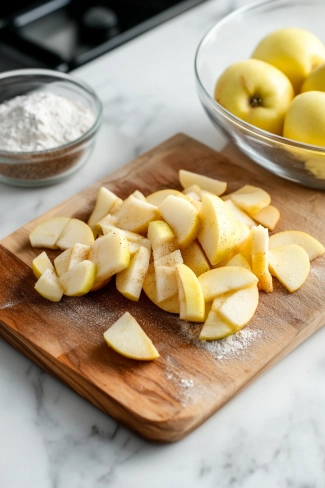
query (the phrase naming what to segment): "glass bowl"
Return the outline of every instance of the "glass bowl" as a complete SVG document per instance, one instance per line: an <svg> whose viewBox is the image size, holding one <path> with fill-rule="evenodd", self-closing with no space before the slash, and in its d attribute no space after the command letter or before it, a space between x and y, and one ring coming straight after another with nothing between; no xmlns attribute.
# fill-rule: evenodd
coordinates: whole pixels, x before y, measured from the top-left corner
<svg viewBox="0 0 325 488"><path fill-rule="evenodd" d="M279 176L302 185L319 189L325 189L325 147L314 146L293 141L259 129L241 120L226 110L214 100L213 96L216 80L226 67L233 63L250 57L255 47L261 39L269 33L277 29L287 27L297 27L309 30L325 42L324 20L325 16L325 0L268 0L248 5L225 17L207 32L199 44L195 59L195 73L199 98L208 116L214 125L223 133L244 153L260 165Z"/></svg>
<svg viewBox="0 0 325 488"><path fill-rule="evenodd" d="M85 164L89 157L93 148L96 136L102 120L102 104L93 89L83 82L70 75L50 70L36 69L24 69L7 72L0 74L0 104L10 100L18 96L27 95L37 92L43 92L55 94L82 105L93 115L93 123L86 132L76 139L58 146L36 151L17 151L13 152L0 149L0 181L12 185L28 187L35 187L48 185L60 182L71 176Z"/></svg>

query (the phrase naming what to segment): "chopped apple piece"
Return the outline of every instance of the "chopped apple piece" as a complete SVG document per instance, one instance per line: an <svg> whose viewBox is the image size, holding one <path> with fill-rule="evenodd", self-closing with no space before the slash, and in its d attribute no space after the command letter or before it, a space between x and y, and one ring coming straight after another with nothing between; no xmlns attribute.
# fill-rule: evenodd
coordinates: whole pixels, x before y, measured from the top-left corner
<svg viewBox="0 0 325 488"><path fill-rule="evenodd" d="M63 295L63 288L58 277L52 269L48 268L44 272L40 277L35 285L35 289L40 295L49 300L55 302L59 302Z"/></svg>
<svg viewBox="0 0 325 488"><path fill-rule="evenodd" d="M137 233L143 233L147 232L149 222L155 220L159 217L159 212L157 207L147 202L134 197L134 195L130 195L123 203L120 209L116 212L117 222L117 226L124 230L126 230Z"/></svg>
<svg viewBox="0 0 325 488"><path fill-rule="evenodd" d="M177 278L176 267L164 266L158 265L160 266L155 266L156 284L156 293L157 301L160 302L172 297L178 293L178 285Z"/></svg>
<svg viewBox="0 0 325 488"><path fill-rule="evenodd" d="M184 264L191 268L194 273L198 276L202 274L210 269L210 264L203 250L197 240L196 240L181 251L183 259Z"/></svg>
<svg viewBox="0 0 325 488"><path fill-rule="evenodd" d="M298 244L288 244L269 250L269 268L273 276L277 278L289 292L293 292L300 288L307 279L310 269L310 260L306 251Z"/></svg>
<svg viewBox="0 0 325 488"><path fill-rule="evenodd" d="M202 190L198 185L194 184L184 189L182 193L188 197L190 197L191 200L201 201L201 194Z"/></svg>
<svg viewBox="0 0 325 488"><path fill-rule="evenodd" d="M168 196L171 195L181 198L186 199L188 198L181 192L175 189L168 188L166 189L159 190L151 194L146 197L147 202L155 206L159 207Z"/></svg>
<svg viewBox="0 0 325 488"><path fill-rule="evenodd" d="M181 248L187 246L194 241L197 235L199 227L199 212L188 200L177 197L173 195L169 195L159 207L160 212L165 220L170 226L176 235L177 236L178 244Z"/></svg>
<svg viewBox="0 0 325 488"><path fill-rule="evenodd" d="M154 261L154 265L157 266L165 266L174 267L178 264L179 264L183 263L183 259L182 256L181 251L177 249L171 253L160 258Z"/></svg>
<svg viewBox="0 0 325 488"><path fill-rule="evenodd" d="M134 301L138 301L140 296L144 280L149 267L150 251L145 247L140 246L136 252L131 259L129 266L125 269L117 273L116 278L116 287L119 292L129 299Z"/></svg>
<svg viewBox="0 0 325 488"><path fill-rule="evenodd" d="M235 204L243 210L249 213L250 215L258 213L261 209L265 207L271 203L271 197L266 191L261 188L250 185L246 185L238 190L227 195Z"/></svg>
<svg viewBox="0 0 325 488"><path fill-rule="evenodd" d="M256 225L256 222L244 211L239 207L230 199L225 201L225 203L230 209L233 213L237 220L245 224L250 228L254 225Z"/></svg>
<svg viewBox="0 0 325 488"><path fill-rule="evenodd" d="M80 262L72 267L65 273L59 278L64 290L64 294L68 296L81 296L86 294L91 290L95 280L96 272L96 266L91 260L85 260Z"/></svg>
<svg viewBox="0 0 325 488"><path fill-rule="evenodd" d="M147 201L146 198L142 192L138 190L136 190L132 193L133 197L134 197L138 199L143 201Z"/></svg>
<svg viewBox="0 0 325 488"><path fill-rule="evenodd" d="M302 231L289 230L287 231L283 231L272 235L269 240L269 249L273 249L288 244L297 244L301 246L307 253L309 257L310 261L322 255L325 251L325 247L316 239L309 234Z"/></svg>
<svg viewBox="0 0 325 488"><path fill-rule="evenodd" d="M238 244L239 234L239 230L237 221L233 214L227 206L219 197L206 192L202 196L202 204L200 214L201 226L198 235L198 239L211 264L215 265L222 261Z"/></svg>
<svg viewBox="0 0 325 488"><path fill-rule="evenodd" d="M117 273L128 267L130 262L130 254L127 240L124 236L117 233L112 233L99 238L90 246L89 255L89 259L97 265L97 272L95 281L92 290L96 290L108 283L112 276Z"/></svg>
<svg viewBox="0 0 325 488"><path fill-rule="evenodd" d="M203 293L205 301L206 302L212 301L216 297L223 294L236 291L243 288L246 288L258 282L258 278L252 272L247 269L235 266L229 266L227 267L222 267L213 269L204 273L198 277Z"/></svg>
<svg viewBox="0 0 325 488"><path fill-rule="evenodd" d="M44 251L32 260L32 268L34 275L38 278L43 274L45 270L49 268L49 269L54 270L53 264L52 263L47 255L45 251Z"/></svg>
<svg viewBox="0 0 325 488"><path fill-rule="evenodd" d="M227 189L227 183L222 181L217 180L206 176L185 170L181 169L179 172L179 180L184 190L192 185L198 185L201 189L209 192L214 194L218 196L222 195Z"/></svg>
<svg viewBox="0 0 325 488"><path fill-rule="evenodd" d="M189 267L184 264L176 264L178 286L178 290L180 306L180 319L190 321L199 322L203 322L205 317L205 302L201 286L195 274Z"/></svg>
<svg viewBox="0 0 325 488"><path fill-rule="evenodd" d="M260 225L252 227L251 232L251 264L252 272L257 276L258 280L258 288L267 292L273 292L273 284L272 277L269 271L268 264L268 246L269 240L268 229Z"/></svg>
<svg viewBox="0 0 325 488"><path fill-rule="evenodd" d="M30 232L29 237L32 247L42 247L50 249L58 249L57 242L65 227L71 219L67 217L54 217L49 219L48 219L41 222Z"/></svg>
<svg viewBox="0 0 325 488"><path fill-rule="evenodd" d="M157 220L149 223L147 237L151 243L153 254L154 260L156 260L163 256L169 254L177 249L177 238L175 234L167 222L161 220Z"/></svg>
<svg viewBox="0 0 325 488"><path fill-rule="evenodd" d="M258 212L252 215L253 219L258 223L262 225L272 231L274 229L280 218L280 213L279 211L275 206L271 205L267 205L267 206L263 208Z"/></svg>
<svg viewBox="0 0 325 488"><path fill-rule="evenodd" d="M119 197L112 192L108 189L104 187L101 187L98 192L96 202L93 210L88 220L89 227L93 230L96 223L102 219L108 214Z"/></svg>
<svg viewBox="0 0 325 488"><path fill-rule="evenodd" d="M76 264L84 260L88 260L89 252L90 247L89 246L77 243L75 245L59 254L54 260L54 264L56 272L59 277L66 272Z"/></svg>
<svg viewBox="0 0 325 488"><path fill-rule="evenodd" d="M259 292L256 284L237 291L232 294L222 303L218 309L218 313L221 317L223 319L229 323L238 331L250 321L254 314L257 308L259 299Z"/></svg>
<svg viewBox="0 0 325 488"><path fill-rule="evenodd" d="M93 230L96 235L105 234L104 229L112 227L116 227L117 222L117 218L116 216L109 213L95 224L93 228Z"/></svg>
<svg viewBox="0 0 325 488"><path fill-rule="evenodd" d="M178 292L174 295L169 298L162 301L158 301L157 295L156 280L154 263L150 263L147 274L143 284L143 289L148 298L157 306L163 310L172 313L179 314L180 308L178 296Z"/></svg>
<svg viewBox="0 0 325 488"><path fill-rule="evenodd" d="M159 354L152 342L132 315L126 312L104 333L104 338L107 344L120 354L131 359L142 360L153 360L159 357Z"/></svg>
<svg viewBox="0 0 325 488"><path fill-rule="evenodd" d="M219 316L218 312L211 310L209 312L203 327L200 333L199 339L202 341L206 341L219 340L233 334L235 332L236 332L235 328Z"/></svg>
<svg viewBox="0 0 325 488"><path fill-rule="evenodd" d="M70 218L60 235L56 243L57 247L63 250L67 249L78 243L90 246L94 241L94 236L92 231L88 225L84 222L78 219Z"/></svg>
<svg viewBox="0 0 325 488"><path fill-rule="evenodd" d="M248 270L252 270L251 269L250 265L247 260L242 253L238 253L225 264L225 266L236 266L248 269Z"/></svg>

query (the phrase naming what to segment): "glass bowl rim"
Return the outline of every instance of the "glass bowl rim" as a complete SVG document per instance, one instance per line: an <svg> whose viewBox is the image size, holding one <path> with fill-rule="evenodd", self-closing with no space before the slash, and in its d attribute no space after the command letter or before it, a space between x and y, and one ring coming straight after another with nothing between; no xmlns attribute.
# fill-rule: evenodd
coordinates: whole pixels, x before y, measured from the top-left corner
<svg viewBox="0 0 325 488"><path fill-rule="evenodd" d="M3 79L14 78L18 76L33 76L42 75L59 79L67 82L79 87L84 91L88 93L95 103L96 109L95 120L91 127L83 134L80 137L62 145L47 149L36 151L8 151L0 149L0 160L3 158L9 158L8 164L14 164L19 161L20 157L46 155L58 151L71 149L88 139L94 136L98 129L102 121L103 107L102 103L94 89L84 81L62 72L48 69L30 68L26 69L21 69L6 71L0 74L0 84ZM16 157L15 161L12 156Z"/></svg>
<svg viewBox="0 0 325 488"><path fill-rule="evenodd" d="M221 106L210 94L205 88L200 76L198 66L201 50L214 31L218 31L218 29L229 22L234 18L249 11L271 4L274 6L275 3L279 4L288 5L288 0L258 0L260 1L253 2L239 8L225 16L211 27L204 35L199 43L195 53L194 62L194 69L196 80L200 89L211 105L216 110L224 117L229 119L234 125L238 125L247 131L252 133L260 139L268 140L273 143L277 143L308 151L312 151L325 154L325 147L295 141L266 131L246 122L233 114ZM294 0L291 0L293 8L295 5ZM306 6L310 6L308 3Z"/></svg>

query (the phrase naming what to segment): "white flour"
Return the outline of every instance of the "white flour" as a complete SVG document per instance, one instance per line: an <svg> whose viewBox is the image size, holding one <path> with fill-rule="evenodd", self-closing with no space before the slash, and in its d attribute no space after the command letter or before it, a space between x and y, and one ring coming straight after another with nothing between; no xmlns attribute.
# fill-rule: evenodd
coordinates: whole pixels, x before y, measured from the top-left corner
<svg viewBox="0 0 325 488"><path fill-rule="evenodd" d="M83 135L92 125L94 121L94 115L85 107L79 103L51 93L43 92L36 92L29 95L19 96L0 104L0 149L8 151L19 152L29 152L50 149L72 141Z"/></svg>

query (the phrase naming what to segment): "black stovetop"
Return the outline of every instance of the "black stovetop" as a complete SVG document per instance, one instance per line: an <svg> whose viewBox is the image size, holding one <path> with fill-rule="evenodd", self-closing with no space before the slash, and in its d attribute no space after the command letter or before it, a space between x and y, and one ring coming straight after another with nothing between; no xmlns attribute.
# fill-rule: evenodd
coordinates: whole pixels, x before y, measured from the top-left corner
<svg viewBox="0 0 325 488"><path fill-rule="evenodd" d="M205 0L52 0L48 1L20 0L9 0L6 5L0 7L0 71L23 68L48 68L68 72L107 52Z"/></svg>

